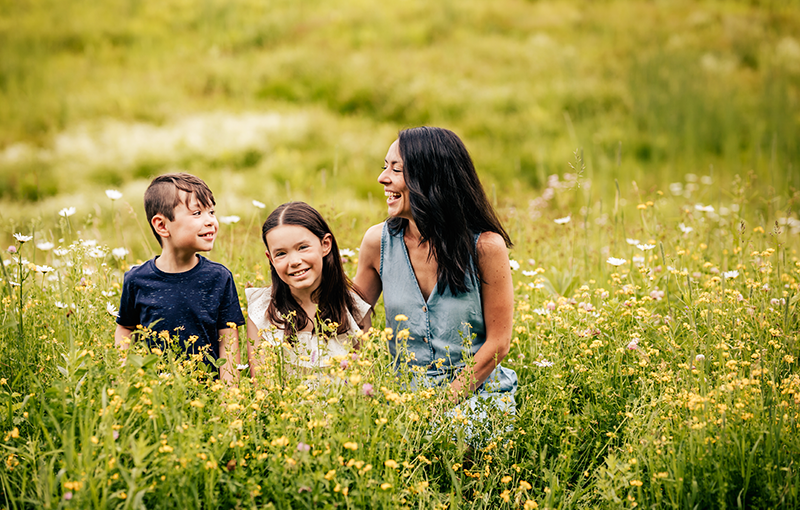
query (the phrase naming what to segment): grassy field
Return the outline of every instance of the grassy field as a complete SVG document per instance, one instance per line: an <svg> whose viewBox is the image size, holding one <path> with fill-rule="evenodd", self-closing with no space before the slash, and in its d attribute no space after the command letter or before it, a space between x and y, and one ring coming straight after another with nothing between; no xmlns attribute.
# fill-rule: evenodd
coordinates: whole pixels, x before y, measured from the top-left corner
<svg viewBox="0 0 800 510"><path fill-rule="evenodd" d="M357 0L328 2L0 0L0 315L0 508L794 508L800 506L800 388L798 332L800 156L800 12L789 2L743 2L411 1L383 6ZM178 168L197 174L210 184L224 220L212 258L233 270L241 299L245 286L269 283L258 227L272 208L289 199L308 200L330 221L353 275L362 232L386 216L378 169L399 128L422 124L447 126L463 137L514 244L515 333L507 364L520 375L516 417L493 415L475 441L465 441L465 429L480 425L473 415L448 413L435 391L412 392L390 369L381 307L361 350L311 380L274 369L231 388L207 380L196 360L140 349L123 368L113 347L114 313L125 269L158 253L140 201L151 176Z"/></svg>
<svg viewBox="0 0 800 510"><path fill-rule="evenodd" d="M520 189L544 189L548 175L564 173L575 148L583 149L587 176L606 183L635 181L645 189L669 184L671 176L687 173L729 177L755 172L758 189L800 187L799 157L800 15L790 2L571 2L483 1L407 2L378 8L364 1L310 2L143 1L73 2L4 0L0 5L0 194L5 218L11 208L27 218L38 210L59 211L64 196L79 195L91 188L125 187L177 166L214 178L235 196L254 190L278 197L331 195L365 201L375 192L375 171L398 129L423 124L447 126L464 137L487 184L494 185L500 198ZM610 184L596 196L614 196ZM36 210L24 206L38 199Z"/></svg>
<svg viewBox="0 0 800 510"><path fill-rule="evenodd" d="M517 417L492 414L488 423L466 413L448 414L436 391L408 391L404 376L392 377L381 313L359 352L311 378L283 372L275 351L265 352L270 370L261 377L229 387L204 379L196 361L140 348L123 368L113 345L113 314L130 254L106 248L118 245L111 230L98 240L87 236L98 217L85 222L66 212L56 230L61 248L21 236L3 257L2 307L3 327L0 331L0 450L0 505L9 508L175 508L349 507L432 508L779 508L797 507L800 446L800 388L797 307L800 273L797 253L800 224L795 216L750 220L748 198L735 189L721 208L707 205L718 185L699 183L691 200L658 190L627 206L581 208L581 192L574 182L557 181L543 193L573 215L554 221L503 208L502 215L514 238L515 334L506 365L519 372ZM256 245L256 226L245 219L226 226L211 257L232 268L241 295L248 282L263 286L266 269L262 255L236 251L241 242ZM335 232L354 237L348 215L332 215ZM484 426L476 440L465 441L465 428ZM356 255L347 255L347 271L354 272Z"/></svg>

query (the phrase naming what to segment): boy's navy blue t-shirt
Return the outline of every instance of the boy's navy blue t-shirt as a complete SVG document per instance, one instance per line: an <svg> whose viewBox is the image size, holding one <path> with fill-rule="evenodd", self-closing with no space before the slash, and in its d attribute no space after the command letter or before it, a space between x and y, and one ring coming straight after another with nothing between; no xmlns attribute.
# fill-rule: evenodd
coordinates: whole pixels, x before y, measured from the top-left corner
<svg viewBox="0 0 800 510"><path fill-rule="evenodd" d="M240 326L244 324L244 319L231 272L224 266L198 255L198 264L190 270L182 273L165 273L156 267L155 258L132 268L125 274L117 324L131 328L141 325L157 332L168 331L171 338L178 334L181 346L190 354L198 353L205 346L209 346L208 352L215 360L219 355L219 330L228 328L230 322ZM162 348L165 342L158 340L154 343ZM193 336L197 336L196 342L186 342Z"/></svg>

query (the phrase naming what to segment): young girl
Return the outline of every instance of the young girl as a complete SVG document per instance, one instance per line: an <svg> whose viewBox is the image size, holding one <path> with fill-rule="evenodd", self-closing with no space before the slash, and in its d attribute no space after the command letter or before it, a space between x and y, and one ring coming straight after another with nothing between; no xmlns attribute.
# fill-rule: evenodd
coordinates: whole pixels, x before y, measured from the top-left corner
<svg viewBox="0 0 800 510"><path fill-rule="evenodd" d="M349 352L353 335L370 328L370 307L355 290L344 271L336 241L329 227L317 210L302 202L289 202L280 206L269 215L262 228L262 235L271 269L271 287L245 289L248 306L247 335L253 341L248 350L251 374L255 375L259 362L256 353L262 341L274 346L284 344L284 362L296 368L312 368L324 366L329 359ZM319 330L328 331L323 324L336 325L336 332L326 334L327 341L316 334Z"/></svg>

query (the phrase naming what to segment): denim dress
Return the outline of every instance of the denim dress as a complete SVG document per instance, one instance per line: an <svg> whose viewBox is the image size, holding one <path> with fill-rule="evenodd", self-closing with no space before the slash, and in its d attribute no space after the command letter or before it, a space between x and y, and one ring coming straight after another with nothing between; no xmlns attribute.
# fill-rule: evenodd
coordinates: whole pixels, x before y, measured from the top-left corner
<svg viewBox="0 0 800 510"><path fill-rule="evenodd" d="M386 326L394 331L395 335L389 342L389 350L396 362L395 368L400 370L405 362L418 374L416 384L426 386L441 386L451 383L466 365L465 355L472 356L485 344L486 334L482 305L481 288L478 278L469 274L465 275L468 292L455 296L448 290L440 294L436 285L427 300L424 299L414 272L403 237L403 232L392 235L384 222L381 240L381 252L380 273L383 289L386 318ZM518 385L516 373L512 370L498 365L467 403L474 411L479 400L486 400L501 411L515 414L514 394ZM409 336L407 340L397 339L397 332L408 329ZM398 314L406 316L409 320L395 321ZM480 234L475 234L476 246Z"/></svg>

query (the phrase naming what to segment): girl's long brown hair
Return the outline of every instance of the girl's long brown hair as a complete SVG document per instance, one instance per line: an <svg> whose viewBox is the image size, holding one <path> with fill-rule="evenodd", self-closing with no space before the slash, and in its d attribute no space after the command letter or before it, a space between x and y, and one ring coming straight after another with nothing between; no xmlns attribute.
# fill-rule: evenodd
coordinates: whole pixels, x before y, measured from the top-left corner
<svg viewBox="0 0 800 510"><path fill-rule="evenodd" d="M306 228L322 241L326 234L331 235L331 250L323 259L322 277L319 286L312 295L312 299L318 304L319 320L338 323L337 335L345 333L349 330L348 310L358 320L360 320L351 291L358 292L344 271L336 239L328 225L318 211L306 203L297 201L283 204L273 211L262 226L262 239L268 251L269 249L266 238L267 233L278 226L287 225L294 225ZM270 264L272 285L272 298L265 317L273 324L281 328L288 337L305 328L311 319L292 295L290 287L279 277L274 267ZM289 316L290 312L294 312L294 318L289 321L285 318Z"/></svg>

